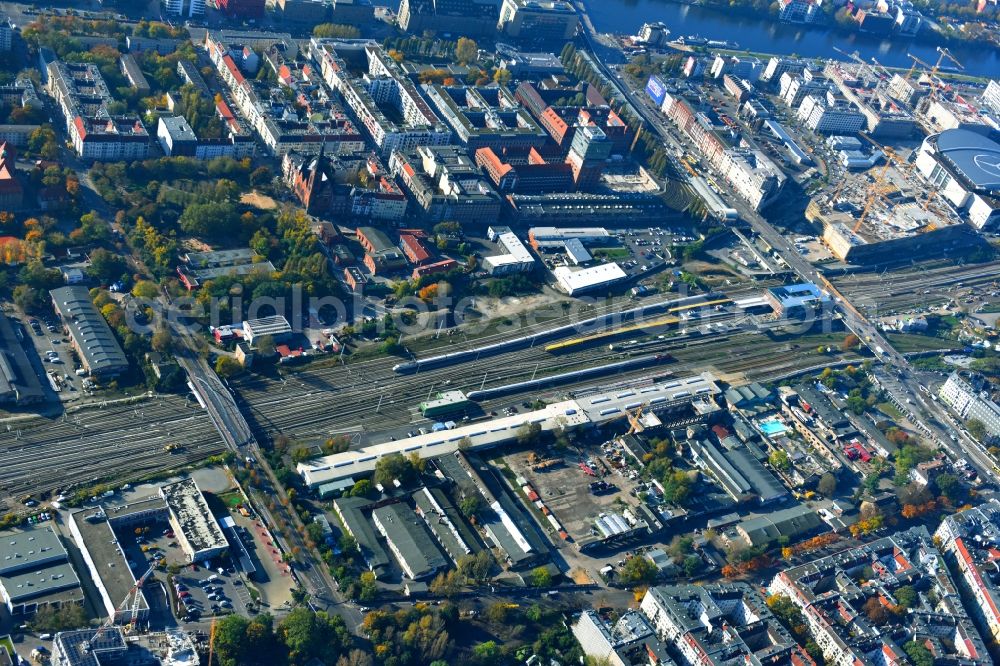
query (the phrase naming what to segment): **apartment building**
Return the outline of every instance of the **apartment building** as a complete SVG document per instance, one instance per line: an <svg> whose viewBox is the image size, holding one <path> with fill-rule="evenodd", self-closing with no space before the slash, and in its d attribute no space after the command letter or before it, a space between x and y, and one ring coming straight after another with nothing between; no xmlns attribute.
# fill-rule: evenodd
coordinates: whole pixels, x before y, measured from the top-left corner
<svg viewBox="0 0 1000 666"><path fill-rule="evenodd" d="M86 159L102 161L117 161L143 159L149 155L150 136L137 115L112 115L107 106L114 101L106 83L97 66L91 63L71 63L55 60L47 65L47 90L59 107L64 117L67 132L78 156Z"/></svg>
<svg viewBox="0 0 1000 666"><path fill-rule="evenodd" d="M784 570L775 576L767 589L772 595L784 595L799 608L813 639L822 650L827 664L834 666L909 663L902 645L914 640L925 646L943 663L958 663L972 666L992 663L980 634L964 607L944 560L924 526L918 526L839 553ZM908 605L901 616L891 610L904 602ZM886 609L880 613L869 608Z"/></svg>
<svg viewBox="0 0 1000 666"><path fill-rule="evenodd" d="M414 201L418 215L429 222L450 221L473 225L489 225L495 223L500 215L501 201L499 196L464 150L456 146L420 146L409 152L395 151L389 161L389 169L401 182Z"/></svg>
<svg viewBox="0 0 1000 666"><path fill-rule="evenodd" d="M979 506L947 517L941 523L934 535L947 559L957 572L957 576L965 592L972 598L971 612L974 619L978 622L983 635L994 641L1000 640L1000 590L997 577L995 552L1000 544L1000 502L995 498Z"/></svg>
<svg viewBox="0 0 1000 666"><path fill-rule="evenodd" d="M746 583L725 583L721 584L658 586L647 589L639 609L646 617L659 638L681 655L683 663L692 666L713 666L717 664L761 664L765 663L812 664L812 660L773 614L760 594Z"/></svg>
<svg viewBox="0 0 1000 666"><path fill-rule="evenodd" d="M1000 437L1000 407L990 397L991 385L980 375L971 375L964 377L957 371L952 373L939 390L939 396L942 402L946 405L959 417L965 421L976 420L983 424L990 438Z"/></svg>
<svg viewBox="0 0 1000 666"><path fill-rule="evenodd" d="M352 42L312 38L310 45L311 55L319 66L324 82L341 95L357 121L376 146L383 157L388 157L395 151L406 152L423 145L445 145L451 142L452 131L433 111L395 62L374 42ZM348 59L368 70L358 74L352 74ZM398 119L392 120L385 111L389 111Z"/></svg>
<svg viewBox="0 0 1000 666"><path fill-rule="evenodd" d="M426 84L421 87L425 95L437 113L452 129L456 138L470 150L488 147L498 150L505 148L528 148L545 143L547 134L506 88L501 86L469 86L455 85L449 86Z"/></svg>

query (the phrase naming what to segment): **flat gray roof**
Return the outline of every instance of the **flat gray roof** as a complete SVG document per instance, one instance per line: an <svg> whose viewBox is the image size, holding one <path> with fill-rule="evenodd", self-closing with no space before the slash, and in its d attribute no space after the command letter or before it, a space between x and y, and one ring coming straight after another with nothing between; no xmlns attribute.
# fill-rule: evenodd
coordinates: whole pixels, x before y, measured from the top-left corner
<svg viewBox="0 0 1000 666"><path fill-rule="evenodd" d="M93 374L117 374L127 369L129 362L108 324L91 300L87 288L82 286L66 286L49 291L55 308L62 319L83 358L85 367Z"/></svg>
<svg viewBox="0 0 1000 666"><path fill-rule="evenodd" d="M209 550L228 549L228 542L221 528L197 485L193 479L189 478L162 486L160 492L165 501L169 510L180 526L184 536L196 554Z"/></svg>
<svg viewBox="0 0 1000 666"><path fill-rule="evenodd" d="M25 528L0 533L0 575L10 575L18 571L30 569L35 570L50 563L62 561L67 558L67 552L50 522Z"/></svg>
<svg viewBox="0 0 1000 666"><path fill-rule="evenodd" d="M83 596L78 576L69 561L50 565L40 568L19 571L10 575L0 575L0 583L11 603L16 604L46 596L59 596L68 599L77 599L82 600ZM71 594L58 594L70 590L77 590Z"/></svg>
<svg viewBox="0 0 1000 666"><path fill-rule="evenodd" d="M371 504L369 500L356 497L343 497L334 500L333 504L346 529L356 541L363 558L371 570L376 572L383 569L389 565L389 558L379 542L373 527L361 509Z"/></svg>
<svg viewBox="0 0 1000 666"><path fill-rule="evenodd" d="M14 329L14 325L6 315L0 314L0 401L9 400L19 404L24 404L43 400L45 395L40 381Z"/></svg>
<svg viewBox="0 0 1000 666"><path fill-rule="evenodd" d="M89 559L92 577L96 575L96 582L111 603L116 606L129 594L136 581L136 576L131 569L114 531L107 518L112 513L107 513L102 506L81 509L71 514L71 529L75 528L76 534L82 542L78 544L84 552L85 559ZM140 611L149 609L143 593L140 603ZM145 561L136 563L145 570Z"/></svg>
<svg viewBox="0 0 1000 666"><path fill-rule="evenodd" d="M420 579L431 575L449 566L447 561L431 538L423 523L407 505L396 503L377 508L372 513L372 518L380 528L397 557L401 559L400 564L409 569L414 579Z"/></svg>

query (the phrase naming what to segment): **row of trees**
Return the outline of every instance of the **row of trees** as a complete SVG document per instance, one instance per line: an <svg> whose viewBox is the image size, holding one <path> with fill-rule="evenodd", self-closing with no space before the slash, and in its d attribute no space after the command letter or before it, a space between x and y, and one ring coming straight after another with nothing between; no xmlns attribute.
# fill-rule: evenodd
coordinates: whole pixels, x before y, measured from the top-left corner
<svg viewBox="0 0 1000 666"><path fill-rule="evenodd" d="M238 615L229 615L218 622L215 628L214 653L220 666L263 666L300 665L317 663L341 666L367 663L352 654L350 634L341 617L322 612L314 612L304 607L297 607L276 624L269 614L260 614L251 620Z"/></svg>

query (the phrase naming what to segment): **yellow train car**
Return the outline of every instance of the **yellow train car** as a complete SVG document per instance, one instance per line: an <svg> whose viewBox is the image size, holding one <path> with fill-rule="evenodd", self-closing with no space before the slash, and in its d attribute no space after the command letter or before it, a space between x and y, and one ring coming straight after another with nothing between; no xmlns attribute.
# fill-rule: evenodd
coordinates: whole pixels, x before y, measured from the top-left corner
<svg viewBox="0 0 1000 666"><path fill-rule="evenodd" d="M584 336L550 344L544 348L547 353L559 353L576 350L591 344L607 341L633 333L637 333L658 327L675 325L681 321L675 314L669 314L661 318L634 323L618 328L597 332ZM667 310L668 313L681 313L692 310L708 308L731 303L731 299L724 298L699 303L674 307Z"/></svg>
<svg viewBox="0 0 1000 666"><path fill-rule="evenodd" d="M648 329L676 324L680 322L679 318L673 315L629 325L623 327L597 332L592 334L555 343L546 346L545 351L551 353L558 353L568 351L572 351L590 344L602 342Z"/></svg>

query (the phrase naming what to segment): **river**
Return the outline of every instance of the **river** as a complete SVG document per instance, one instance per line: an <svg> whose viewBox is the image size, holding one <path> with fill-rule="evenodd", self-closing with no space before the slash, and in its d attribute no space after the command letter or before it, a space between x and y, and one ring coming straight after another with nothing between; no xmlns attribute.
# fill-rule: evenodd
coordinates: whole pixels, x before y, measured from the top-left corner
<svg viewBox="0 0 1000 666"><path fill-rule="evenodd" d="M696 34L703 38L736 41L744 50L810 57L845 59L834 47L850 53L856 50L866 61L875 56L884 66L908 68L913 62L906 54L910 53L933 65L938 57L935 47L908 40L886 40L871 36L782 23L662 0L584 0L590 17L596 29L602 32L635 34L644 22L662 21L670 30L672 38ZM965 74L1000 77L1000 51L986 47L956 47L949 48L965 67ZM944 65L952 64L945 59Z"/></svg>

